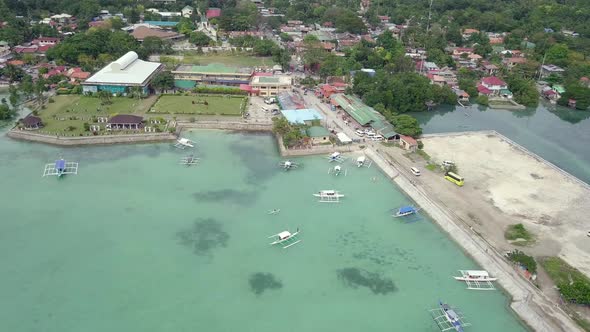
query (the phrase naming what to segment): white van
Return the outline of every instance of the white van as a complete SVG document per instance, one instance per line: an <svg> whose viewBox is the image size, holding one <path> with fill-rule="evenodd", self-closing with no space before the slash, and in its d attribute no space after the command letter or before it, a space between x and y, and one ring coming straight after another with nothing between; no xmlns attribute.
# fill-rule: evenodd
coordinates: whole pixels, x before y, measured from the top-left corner
<svg viewBox="0 0 590 332"><path fill-rule="evenodd" d="M416 176L420 176L421 174L420 170L415 167L411 167L410 169L413 175L414 174Z"/></svg>
<svg viewBox="0 0 590 332"><path fill-rule="evenodd" d="M378 135L374 135L371 139L373 141L380 141L384 140L384 137L382 135L376 134Z"/></svg>
<svg viewBox="0 0 590 332"><path fill-rule="evenodd" d="M355 132L358 136L363 137L365 133L362 131L357 129Z"/></svg>
<svg viewBox="0 0 590 332"><path fill-rule="evenodd" d="M376 134L372 132L365 132L366 137L370 139L372 139L376 137Z"/></svg>

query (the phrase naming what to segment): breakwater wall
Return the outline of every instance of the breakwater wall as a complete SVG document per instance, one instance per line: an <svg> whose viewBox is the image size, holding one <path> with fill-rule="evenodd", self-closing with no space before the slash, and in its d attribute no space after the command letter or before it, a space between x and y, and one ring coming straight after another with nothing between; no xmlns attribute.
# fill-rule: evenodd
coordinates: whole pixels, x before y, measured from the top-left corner
<svg viewBox="0 0 590 332"><path fill-rule="evenodd" d="M177 122L177 133L179 133L186 129L213 129L226 130L249 131L256 131L271 132L273 127L272 123L239 122L237 121L215 121L210 121L181 122Z"/></svg>
<svg viewBox="0 0 590 332"><path fill-rule="evenodd" d="M407 174L401 171L402 167L392 158L381 151L372 148L364 149L365 154L374 161L387 176L414 201L469 255L481 266L493 275L498 278L498 284L510 295L512 300L510 306L523 322L536 331L550 332L559 331L582 331L567 314L530 282L522 277L504 257L502 253L497 251L494 247L474 231L461 223L461 218L409 178ZM475 132L438 134L430 136L456 136L470 134ZM490 131L485 134L496 135L495 131Z"/></svg>
<svg viewBox="0 0 590 332"><path fill-rule="evenodd" d="M31 141L41 143L63 146L97 145L118 144L144 143L148 142L171 141L177 139L176 135L169 133L149 133L122 135L106 135L94 136L72 137L67 137L47 135L26 131L16 130L12 130L7 133L7 136L14 139Z"/></svg>
<svg viewBox="0 0 590 332"><path fill-rule="evenodd" d="M286 149L283 143L282 137L276 135L277 142L280 153L282 157L295 157L299 156L322 155L329 155L335 152L339 152L344 153L362 151L362 149L357 145L347 144L349 145L328 145L312 146L311 148L295 149Z"/></svg>

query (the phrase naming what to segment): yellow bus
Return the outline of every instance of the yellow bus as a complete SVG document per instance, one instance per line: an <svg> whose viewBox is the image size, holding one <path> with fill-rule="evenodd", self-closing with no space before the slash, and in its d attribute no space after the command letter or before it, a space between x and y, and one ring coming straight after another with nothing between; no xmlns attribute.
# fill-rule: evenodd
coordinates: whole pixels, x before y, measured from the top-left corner
<svg viewBox="0 0 590 332"><path fill-rule="evenodd" d="M447 172L445 175L445 179L446 179L451 182L454 183L459 186L463 186L464 184L464 178L452 172Z"/></svg>

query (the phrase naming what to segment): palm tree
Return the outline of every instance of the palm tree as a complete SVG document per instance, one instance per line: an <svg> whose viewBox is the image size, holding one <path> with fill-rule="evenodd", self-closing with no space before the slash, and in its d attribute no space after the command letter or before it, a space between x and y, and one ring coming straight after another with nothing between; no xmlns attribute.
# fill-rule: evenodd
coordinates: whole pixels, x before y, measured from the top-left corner
<svg viewBox="0 0 590 332"><path fill-rule="evenodd" d="M109 104L111 99L111 93L105 90L102 90L97 93L98 98L100 99L102 104Z"/></svg>
<svg viewBox="0 0 590 332"><path fill-rule="evenodd" d="M134 86L129 89L130 90L130 94L138 99L139 99L142 97L143 93L143 88L139 86Z"/></svg>

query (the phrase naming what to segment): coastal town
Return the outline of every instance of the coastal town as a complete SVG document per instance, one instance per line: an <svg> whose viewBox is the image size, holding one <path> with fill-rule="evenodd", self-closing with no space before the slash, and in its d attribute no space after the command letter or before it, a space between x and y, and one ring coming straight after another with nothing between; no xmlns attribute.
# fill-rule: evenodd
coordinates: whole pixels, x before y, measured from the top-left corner
<svg viewBox="0 0 590 332"><path fill-rule="evenodd" d="M414 8L400 4L405 1L317 1L312 4L302 0L184 1L180 0L112 1L85 0L78 7L63 3L50 8L43 4L0 0L0 119L4 125L7 139L24 144L40 143L68 148L140 143L163 143L190 150L199 144L189 139L191 131L219 130L273 135L283 169L298 168L310 156L322 156L330 161L329 175L349 174L344 160L350 159L359 169L373 165L414 203L393 213L402 219L421 210L483 270L461 270L469 288L480 289L490 275L509 300L511 309L527 328L537 331L590 331L590 228L584 220L590 208L590 185L521 145L517 139L494 130L425 134L417 115L450 110L468 119L478 112L526 112L541 105L565 112L590 112L590 32L547 9L553 2L526 19L529 25L493 15L492 9L455 9L451 0L427 2ZM434 323L442 332L471 325L442 301L433 314ZM274 243L292 251L304 244L295 228L273 235ZM61 158L47 165L44 175L78 174L78 163ZM330 189L313 194L322 201L339 201L340 193ZM182 165L199 167L200 155L188 154L179 160ZM267 214L280 215L278 207Z"/></svg>

